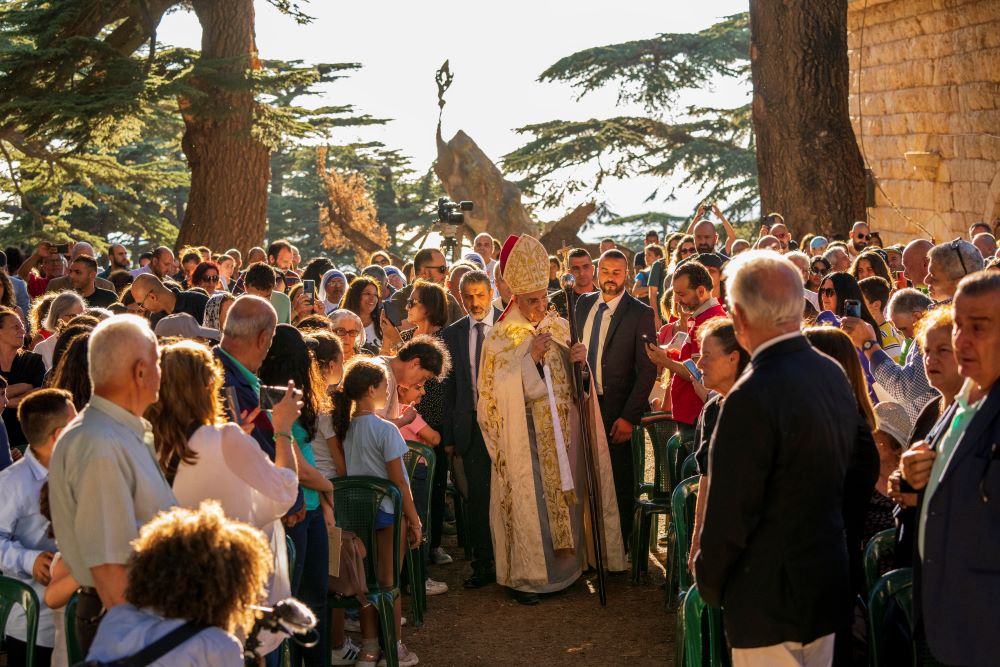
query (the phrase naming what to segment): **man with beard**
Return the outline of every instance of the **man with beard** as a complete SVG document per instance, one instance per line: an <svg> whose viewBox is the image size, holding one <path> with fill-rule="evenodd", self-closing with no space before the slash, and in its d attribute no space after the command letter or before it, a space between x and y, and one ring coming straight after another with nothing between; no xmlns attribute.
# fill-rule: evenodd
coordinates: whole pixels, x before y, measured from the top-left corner
<svg viewBox="0 0 1000 667"><path fill-rule="evenodd" d="M568 253L567 260L567 269L574 278L573 292L575 297L590 293L596 292L597 288L594 282L595 272L595 267L589 252L582 248L575 248ZM550 296L550 307L554 308L562 318L568 318L568 311L566 299L566 294L564 290L557 290Z"/></svg>
<svg viewBox="0 0 1000 667"><path fill-rule="evenodd" d="M466 480L465 488L457 484L465 497L472 552L472 576L464 581L465 588L478 588L494 582L496 577L492 542L489 523L491 463L482 432L477 422L478 380L483 347L486 337L498 321L502 311L492 306L492 290L488 272L473 270L462 275L458 287L467 316L444 329L442 336L452 358L451 370L444 383L445 404L452 409L451 418L445 421L442 436L443 447L454 452L453 466Z"/></svg>
<svg viewBox="0 0 1000 667"><path fill-rule="evenodd" d="M648 401L657 370L645 352L645 340L656 340L652 309L624 291L628 275L628 260L620 250L605 251L600 259L598 277L600 292L584 294L577 301L575 312L576 327L582 342L575 344L573 351L576 357L587 359L591 373L591 391L596 391L604 429L608 441L618 507L627 509L619 512L622 535L627 545L632 525L632 513L627 510L633 502L634 487L631 433L649 407Z"/></svg>
<svg viewBox="0 0 1000 667"><path fill-rule="evenodd" d="M587 565L589 552L584 529L584 504L588 493L599 493L607 568L613 572L626 569L610 460L602 428L592 428L590 441L597 474L597 489L589 490L580 443L580 408L590 411L592 427L600 423L594 399L579 407L574 400L571 360L583 361L579 348L570 353L569 323L548 310L548 253L539 241L526 235L508 237L499 256L500 273L514 295L508 308L484 338L479 376L476 416L492 465L490 488L490 524L498 583L511 589L518 603L530 605L539 603L538 594L560 591L573 584Z"/></svg>
<svg viewBox="0 0 1000 667"><path fill-rule="evenodd" d="M129 259L128 250L122 244L112 244L108 250L109 266L98 274L98 278L107 279L114 270L122 270L127 271L131 270L131 263Z"/></svg>
<svg viewBox="0 0 1000 667"><path fill-rule="evenodd" d="M871 238L870 228L866 222L858 221L852 225L850 242L848 248L850 254L852 258L858 256L867 249Z"/></svg>
<svg viewBox="0 0 1000 667"><path fill-rule="evenodd" d="M702 323L714 317L723 317L727 314L716 298L712 296L713 280L705 266L696 261L688 261L675 270L673 280L674 300L678 307L687 317L687 339L679 351L669 353L654 345L647 345L646 350L651 361L671 371L670 390L672 413L683 442L690 442L694 440L696 420L704 403L703 398L696 392L694 383L696 379L682 363L694 354L700 354L697 332Z"/></svg>

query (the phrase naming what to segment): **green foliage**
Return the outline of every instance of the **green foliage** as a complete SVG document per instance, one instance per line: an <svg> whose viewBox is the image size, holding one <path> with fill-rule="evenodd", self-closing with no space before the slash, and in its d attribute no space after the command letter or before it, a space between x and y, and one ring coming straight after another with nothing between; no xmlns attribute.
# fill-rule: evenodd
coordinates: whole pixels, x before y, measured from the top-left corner
<svg viewBox="0 0 1000 667"><path fill-rule="evenodd" d="M735 218L749 214L757 203L756 166L750 105L734 108L688 107L679 119L667 114L682 90L710 86L717 76L749 79L749 15L739 13L695 34L662 34L652 39L587 49L562 59L540 75L540 80L569 82L582 96L609 85L619 86L619 105L641 103L649 115L575 121L553 120L516 129L529 137L526 144L503 157L504 169L522 175L520 186L546 206L559 206L571 195L596 192L607 178L624 179L642 175L665 179L683 172L679 187L695 186L706 199L729 202L728 213ZM581 167L594 167L596 176L583 178L572 176ZM673 191L662 193L658 189L646 200L673 199Z"/></svg>

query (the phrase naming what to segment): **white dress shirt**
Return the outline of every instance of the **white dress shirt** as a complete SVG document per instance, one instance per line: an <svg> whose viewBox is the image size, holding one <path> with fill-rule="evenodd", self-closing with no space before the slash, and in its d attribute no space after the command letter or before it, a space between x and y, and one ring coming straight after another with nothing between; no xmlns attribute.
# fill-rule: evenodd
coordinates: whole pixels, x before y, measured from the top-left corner
<svg viewBox="0 0 1000 667"><path fill-rule="evenodd" d="M607 307L600 324L599 344L596 356L596 368L591 370L595 377L595 384L598 395L603 395L603 374L602 367L603 351L610 326L611 320L624 295L624 291L610 301L604 301L600 293L587 316L582 334L581 341L585 345L589 345L594 319L600 303L604 303Z"/></svg>
<svg viewBox="0 0 1000 667"><path fill-rule="evenodd" d="M481 320L477 320L470 315L469 352L470 376L472 380L474 393L474 405L478 404L477 364L476 353L477 323L481 322L485 325L483 329L484 338L489 335L490 331L494 325L494 311L492 305L488 310L487 315Z"/></svg>

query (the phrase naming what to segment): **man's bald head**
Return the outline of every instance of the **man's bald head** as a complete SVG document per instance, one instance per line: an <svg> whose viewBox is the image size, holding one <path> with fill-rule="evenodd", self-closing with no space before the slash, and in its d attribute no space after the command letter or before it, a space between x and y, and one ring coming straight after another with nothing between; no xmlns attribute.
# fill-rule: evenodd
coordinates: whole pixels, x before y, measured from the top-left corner
<svg viewBox="0 0 1000 667"><path fill-rule="evenodd" d="M273 333L277 323L277 314L270 301L251 295L243 295L235 300L228 313L223 333L226 338L244 339L256 337L263 331L269 331Z"/></svg>
<svg viewBox="0 0 1000 667"><path fill-rule="evenodd" d="M81 256L95 257L94 247L89 243L80 241L74 244L71 254L71 259L74 260Z"/></svg>
<svg viewBox="0 0 1000 667"><path fill-rule="evenodd" d="M985 259L989 259L995 255L997 251L997 244L996 240L992 234L988 232L981 232L974 237L972 242L975 247L979 249Z"/></svg>
<svg viewBox="0 0 1000 667"><path fill-rule="evenodd" d="M693 234L696 246L700 254L715 252L715 248L718 242L718 235L712 222L706 219L702 219L696 223L693 229Z"/></svg>
<svg viewBox="0 0 1000 667"><path fill-rule="evenodd" d="M142 303L147 295L151 292L157 293L161 293L168 290L159 279L155 275L147 273L138 275L134 280L130 288L132 296L136 303Z"/></svg>
<svg viewBox="0 0 1000 667"><path fill-rule="evenodd" d="M904 272L904 276L915 285L920 285L924 284L927 273L929 261L928 255L933 245L929 240L923 239L918 239L909 243L902 252L902 261Z"/></svg>

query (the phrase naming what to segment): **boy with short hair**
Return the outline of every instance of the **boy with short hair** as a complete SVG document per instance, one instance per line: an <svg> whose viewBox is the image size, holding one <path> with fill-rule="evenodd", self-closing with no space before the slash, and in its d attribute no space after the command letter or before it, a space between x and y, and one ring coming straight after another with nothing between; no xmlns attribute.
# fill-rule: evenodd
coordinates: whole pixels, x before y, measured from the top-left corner
<svg viewBox="0 0 1000 667"><path fill-rule="evenodd" d="M901 337L892 324L886 317L884 311L891 293L891 286L885 279L877 276L871 276L858 282L865 306L878 326L881 334L880 346L891 359L898 364L902 355Z"/></svg>
<svg viewBox="0 0 1000 667"><path fill-rule="evenodd" d="M29 445L23 458L0 473L0 573L30 585L35 591L41 604L35 651L35 666L47 667L50 663L54 638L54 627L51 610L43 604L44 590L50 578L50 566L57 547L49 532L49 522L41 513L39 503L40 492L48 477L48 467L57 438L76 414L70 392L58 389L43 389L24 397L18 409L18 416ZM17 605L11 611L5 630L9 665L26 664L26 620L22 609Z"/></svg>

